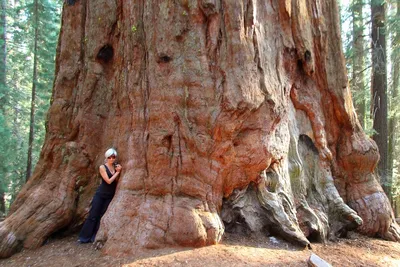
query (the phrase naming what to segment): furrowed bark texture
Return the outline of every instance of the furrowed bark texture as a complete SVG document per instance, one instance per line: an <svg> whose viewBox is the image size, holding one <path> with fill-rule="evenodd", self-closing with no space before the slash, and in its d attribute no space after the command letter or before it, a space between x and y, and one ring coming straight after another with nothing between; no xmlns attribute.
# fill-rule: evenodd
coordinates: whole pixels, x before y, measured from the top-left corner
<svg viewBox="0 0 400 267"><path fill-rule="evenodd" d="M103 219L96 240L104 245L103 252L115 255L134 252L138 248L155 248L167 246L203 246L220 242L224 229L235 230L239 223L252 231L264 231L280 235L303 245L314 239L321 240L357 227L363 233L398 241L399 230L393 219L391 208L373 173L379 158L375 143L363 133L355 115L347 82L340 42L336 1L231 1L209 0L157 1L101 1L87 0L64 6L52 104L49 112L47 134L40 160L33 175L12 206L12 212L0 226L0 255L5 258L23 247L36 248L55 232L76 227L84 218L95 189L99 183L98 166L102 164L104 151L111 146L117 148L120 162L124 167L115 196Z"/></svg>

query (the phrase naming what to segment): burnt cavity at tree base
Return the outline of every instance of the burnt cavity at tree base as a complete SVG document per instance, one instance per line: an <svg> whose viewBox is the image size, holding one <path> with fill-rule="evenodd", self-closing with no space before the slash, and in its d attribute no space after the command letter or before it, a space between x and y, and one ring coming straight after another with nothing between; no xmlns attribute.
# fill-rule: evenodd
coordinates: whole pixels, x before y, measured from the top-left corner
<svg viewBox="0 0 400 267"><path fill-rule="evenodd" d="M334 186L329 172L325 170L318 154L318 150L310 137L304 134L297 135L292 134L289 149L289 172L285 172L282 166L271 167L261 173L257 181L250 183L247 187L240 189L235 189L231 195L224 200L221 215L227 231L248 235L252 233L262 233L266 235L280 236L289 242L302 247L310 246L310 242L320 242L324 243L328 240L334 240L338 237L347 237L347 232L357 229L362 223L362 219L343 202ZM293 190L289 190L288 183L290 183Z"/></svg>
<svg viewBox="0 0 400 267"><path fill-rule="evenodd" d="M224 200L221 216L225 226L226 231L229 233L233 233L249 237L254 234L261 234L267 236L274 236L282 238L288 242L301 247L310 247L311 249L310 243L301 232L299 228L294 225L290 220L295 218L290 218L286 221L281 217L282 213L281 206L277 205L279 200L271 195L265 199L260 201L259 199L263 193L260 193L259 185L253 183L241 190L235 190L233 194L227 199Z"/></svg>
<svg viewBox="0 0 400 267"><path fill-rule="evenodd" d="M251 236L261 234L261 235L279 237L296 246L312 248L311 243L325 243L329 240L334 242L338 238L346 238L348 232L355 230L359 225L353 221L345 221L338 227L325 227L328 229L315 229L315 225L309 222L301 222L298 228L293 222L298 220L289 211L285 214L289 216L279 216L286 213L281 211L282 205L279 197L275 198L268 197L264 200L270 203L265 206L266 202L259 201L260 193L257 185L253 183L244 189L238 190L228 198L224 200L221 216L227 233L236 234L241 236L250 238ZM307 236L300 230L307 229ZM331 231L328 233L322 233L325 231Z"/></svg>

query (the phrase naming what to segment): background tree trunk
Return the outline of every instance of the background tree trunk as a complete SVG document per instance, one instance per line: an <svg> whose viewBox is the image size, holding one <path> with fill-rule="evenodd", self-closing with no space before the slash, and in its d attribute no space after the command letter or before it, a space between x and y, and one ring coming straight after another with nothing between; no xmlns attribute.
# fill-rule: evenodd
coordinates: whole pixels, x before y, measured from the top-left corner
<svg viewBox="0 0 400 267"><path fill-rule="evenodd" d="M32 166L32 153L34 137L35 132L34 129L35 124L36 102L36 91L37 83L38 49L38 41L39 33L38 35L39 27L38 19L39 13L38 9L39 3L38 5L38 0L34 0L34 29L35 27L34 36L33 63L32 86L31 99L30 122L29 132L28 145L27 165L26 172L26 182L30 178L31 174Z"/></svg>
<svg viewBox="0 0 400 267"><path fill-rule="evenodd" d="M6 43L6 2L5 0L1 0L0 3L0 84L1 88L0 93L0 101L1 111L4 112L4 106L7 101L5 96L7 95L6 90L6 60L7 56Z"/></svg>
<svg viewBox="0 0 400 267"><path fill-rule="evenodd" d="M392 32L393 39L392 44L392 69L391 67L392 75L391 97L390 106L391 114L389 122L389 137L388 166L388 170L391 178L391 182L392 188L396 185L395 173L398 173L399 164L396 155L399 155L398 140L398 134L399 108L397 104L399 99L400 65L400 53L399 49L400 41L400 28L396 25L398 27L393 27ZM396 19L400 22L400 0L396 1ZM390 198L392 206L396 199ZM394 209L395 215L398 215L397 211L398 210ZM396 159L397 163L394 163Z"/></svg>
<svg viewBox="0 0 400 267"><path fill-rule="evenodd" d="M371 86L372 108L373 128L375 131L373 138L377 145L379 150L380 158L377 170L380 177L380 182L385 192L390 199L391 193L390 176L388 176L388 123L387 100L387 82L386 59L386 32L385 25L386 21L385 16L385 5L383 1L379 0L371 0L372 42L371 46L372 58L372 77Z"/></svg>
<svg viewBox="0 0 400 267"><path fill-rule="evenodd" d="M124 166L115 197L103 219L96 240L104 245L103 252L115 255L132 252L139 248L154 248L172 245L201 246L219 242L224 232L223 219L228 230L234 231L239 219L250 231L267 231L304 245L315 239L323 240L332 235L344 235L348 229L358 228L364 234L399 240L399 229L394 220L389 202L373 173L379 157L375 143L364 134L352 106L341 48L336 1L242 1L192 0L176 2L166 1L101 1L83 0L64 7L56 70L56 76L45 142L35 171L16 199L6 220L0 224L0 255L5 258L23 247L32 248L39 246L54 232L72 229L80 224L87 212L90 200L100 181L97 171L106 149L112 146L118 149L120 163Z"/></svg>
<svg viewBox="0 0 400 267"><path fill-rule="evenodd" d="M7 98L8 93L6 89L6 55L7 57L6 48L6 1L2 0L0 2L0 116L2 117L0 122L0 126L2 129L5 125L5 121L2 121L5 116L5 105L7 102ZM0 178L0 216L5 213L5 187L6 189L5 177ZM7 156L4 155L0 156L0 160L5 161Z"/></svg>
<svg viewBox="0 0 400 267"><path fill-rule="evenodd" d="M355 107L358 115L361 126L365 129L366 120L367 112L365 80L365 64L364 33L363 5L363 1L359 0L354 0L351 7L353 20L352 21L353 52L352 59L352 69L351 88L354 96L353 99L355 103ZM368 94L369 97L369 91Z"/></svg>

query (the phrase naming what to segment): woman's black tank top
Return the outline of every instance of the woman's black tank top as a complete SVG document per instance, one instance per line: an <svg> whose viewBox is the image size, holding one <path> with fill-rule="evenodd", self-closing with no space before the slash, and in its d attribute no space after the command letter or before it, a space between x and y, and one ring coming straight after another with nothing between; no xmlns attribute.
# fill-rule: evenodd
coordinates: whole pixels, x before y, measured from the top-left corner
<svg viewBox="0 0 400 267"><path fill-rule="evenodd" d="M115 193L117 182L116 184L115 180L110 184L109 184L103 179L102 178L102 182L97 191L97 193L98 193L105 197L113 197ZM104 164L108 177L111 178L113 175L106 165Z"/></svg>

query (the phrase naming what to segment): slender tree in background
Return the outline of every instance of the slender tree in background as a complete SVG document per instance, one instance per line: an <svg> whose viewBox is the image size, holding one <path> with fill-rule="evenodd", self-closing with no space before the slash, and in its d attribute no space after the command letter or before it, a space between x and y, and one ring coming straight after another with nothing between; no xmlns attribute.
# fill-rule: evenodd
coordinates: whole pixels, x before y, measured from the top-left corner
<svg viewBox="0 0 400 267"><path fill-rule="evenodd" d="M34 37L33 60L33 64L32 85L31 98L30 121L28 145L27 165L26 174L26 180L28 180L31 175L32 167L32 154L34 134L35 133L34 129L35 121L36 99L37 72L38 50L39 26L39 19L38 0L34 0L34 9L33 14L34 22L33 27L34 25Z"/></svg>
<svg viewBox="0 0 400 267"><path fill-rule="evenodd" d="M0 84L1 88L0 93L0 107L3 112L4 112L4 107L6 103L5 98L6 100L6 89L5 91L6 85L6 56L7 52L6 47L6 1L4 0L0 0L0 54Z"/></svg>
<svg viewBox="0 0 400 267"><path fill-rule="evenodd" d="M354 98L354 101L357 114L362 127L366 130L366 119L367 111L365 80L365 51L364 28L363 5L363 0L353 0L351 5L352 23L352 39L351 72L351 86Z"/></svg>
<svg viewBox="0 0 400 267"><path fill-rule="evenodd" d="M388 174L388 126L387 93L386 50L386 39L385 26L386 22L385 13L385 9L386 5L384 1L380 0L371 0L371 39L372 66L371 89L371 109L373 121L373 125L374 133L373 138L379 148L380 158L377 171L380 177L380 182L386 194L390 199L391 193L390 177Z"/></svg>
<svg viewBox="0 0 400 267"><path fill-rule="evenodd" d="M389 175L392 177L392 185L394 186L398 180L399 168L399 164L398 157L400 153L399 145L398 124L400 116L399 115L400 110L398 105L399 101L399 90L400 68L400 0L396 0L395 3L396 10L394 16L390 20L391 49L391 87L390 108L389 129L388 133L389 135L388 164ZM397 203L396 198L392 198L392 203L397 216L397 208L396 210ZM398 195L396 186L392 191L395 197Z"/></svg>
<svg viewBox="0 0 400 267"><path fill-rule="evenodd" d="M0 3L0 65L0 134L0 138L4 136L7 140L6 134L5 120L5 107L7 102L6 77L6 0L1 0ZM5 213L5 194L6 188L5 177L0 177L0 215ZM0 153L0 162L5 162L7 155L4 155L4 153ZM4 140L0 141L1 147L4 147L5 143ZM4 172L5 166L2 164L0 167L2 169L0 172Z"/></svg>
<svg viewBox="0 0 400 267"><path fill-rule="evenodd" d="M49 108L52 92L52 88L54 81L56 48L58 43L58 38L60 27L60 17L62 1L56 0L38 0L39 17L38 24L39 25L37 53L37 69L36 92L36 101L35 124L35 136L33 144L33 163L36 164L42 147L45 135L45 128L47 112Z"/></svg>

